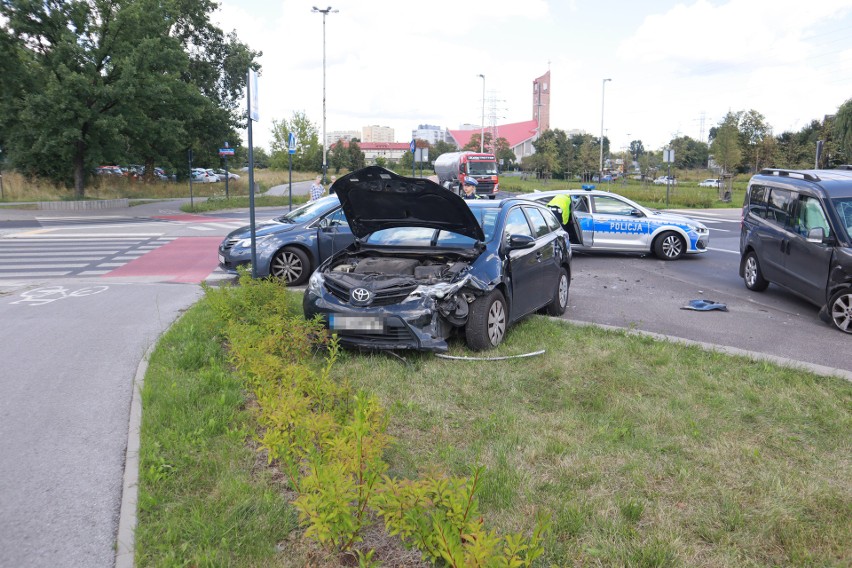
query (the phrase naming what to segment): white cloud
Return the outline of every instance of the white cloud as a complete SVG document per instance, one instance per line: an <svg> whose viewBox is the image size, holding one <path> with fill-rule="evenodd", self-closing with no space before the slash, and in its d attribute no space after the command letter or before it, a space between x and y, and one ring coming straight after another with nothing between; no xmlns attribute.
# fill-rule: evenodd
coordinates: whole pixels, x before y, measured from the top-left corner
<svg viewBox="0 0 852 568"><path fill-rule="evenodd" d="M439 0L424 4L402 4L388 0L341 0L330 4L340 11L326 17L327 130L358 130L369 123L394 127L398 141L406 141L417 124L429 123L451 128L480 121L483 81L477 76L484 73L487 99L494 98L498 123L515 122L532 118L532 79L552 69L552 127L599 133L603 77L614 79L606 87L606 130L615 147L640 137L648 148L659 147L675 134L699 137L702 114L705 134L729 110L758 109L778 131L799 127L836 109L852 92L850 21L851 0L820 0L808 3L792 0L748 0L676 2L663 0L618 5L617 11L599 3L498 0L489 3ZM240 39L263 52L260 85L261 122L254 127L255 143L268 146L272 119L289 118L294 111L302 111L322 129L322 15L310 12L313 2L294 0L271 4L261 0L223 0L218 22L226 31L236 27Z"/></svg>

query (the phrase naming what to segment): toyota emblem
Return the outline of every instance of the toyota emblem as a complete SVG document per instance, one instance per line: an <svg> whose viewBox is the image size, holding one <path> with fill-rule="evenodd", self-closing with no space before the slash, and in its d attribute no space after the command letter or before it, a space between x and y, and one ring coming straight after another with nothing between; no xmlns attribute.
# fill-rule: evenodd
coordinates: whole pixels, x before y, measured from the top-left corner
<svg viewBox="0 0 852 568"><path fill-rule="evenodd" d="M372 293L365 288L360 287L352 290L351 295L352 303L357 304L363 305L369 303L372 297Z"/></svg>

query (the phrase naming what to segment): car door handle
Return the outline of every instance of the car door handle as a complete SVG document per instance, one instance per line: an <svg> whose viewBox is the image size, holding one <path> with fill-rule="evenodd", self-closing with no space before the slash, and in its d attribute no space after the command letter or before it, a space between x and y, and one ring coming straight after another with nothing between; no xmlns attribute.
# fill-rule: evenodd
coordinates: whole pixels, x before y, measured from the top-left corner
<svg viewBox="0 0 852 568"><path fill-rule="evenodd" d="M536 253L536 259L539 263L541 261L543 257L543 253L540 251Z"/></svg>

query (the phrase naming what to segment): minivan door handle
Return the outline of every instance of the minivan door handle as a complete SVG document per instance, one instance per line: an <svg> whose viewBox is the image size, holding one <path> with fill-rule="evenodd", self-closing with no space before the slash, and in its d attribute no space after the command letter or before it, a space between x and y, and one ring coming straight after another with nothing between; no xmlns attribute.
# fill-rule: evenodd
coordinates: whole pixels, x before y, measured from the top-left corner
<svg viewBox="0 0 852 568"><path fill-rule="evenodd" d="M790 240L785 238L780 241L780 247L782 254L786 254L789 255L790 253L791 245L791 241Z"/></svg>

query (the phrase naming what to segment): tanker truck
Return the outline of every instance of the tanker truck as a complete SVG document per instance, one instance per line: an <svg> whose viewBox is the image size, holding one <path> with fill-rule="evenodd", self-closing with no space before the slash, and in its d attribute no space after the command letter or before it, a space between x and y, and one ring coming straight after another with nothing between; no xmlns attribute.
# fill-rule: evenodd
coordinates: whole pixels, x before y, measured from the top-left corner
<svg viewBox="0 0 852 568"><path fill-rule="evenodd" d="M495 198L499 188L497 161L494 155L467 151L441 154L434 162L434 170L442 186L458 194L463 193L461 188L466 177L470 176L477 181L476 192L478 196L488 196L490 200Z"/></svg>

